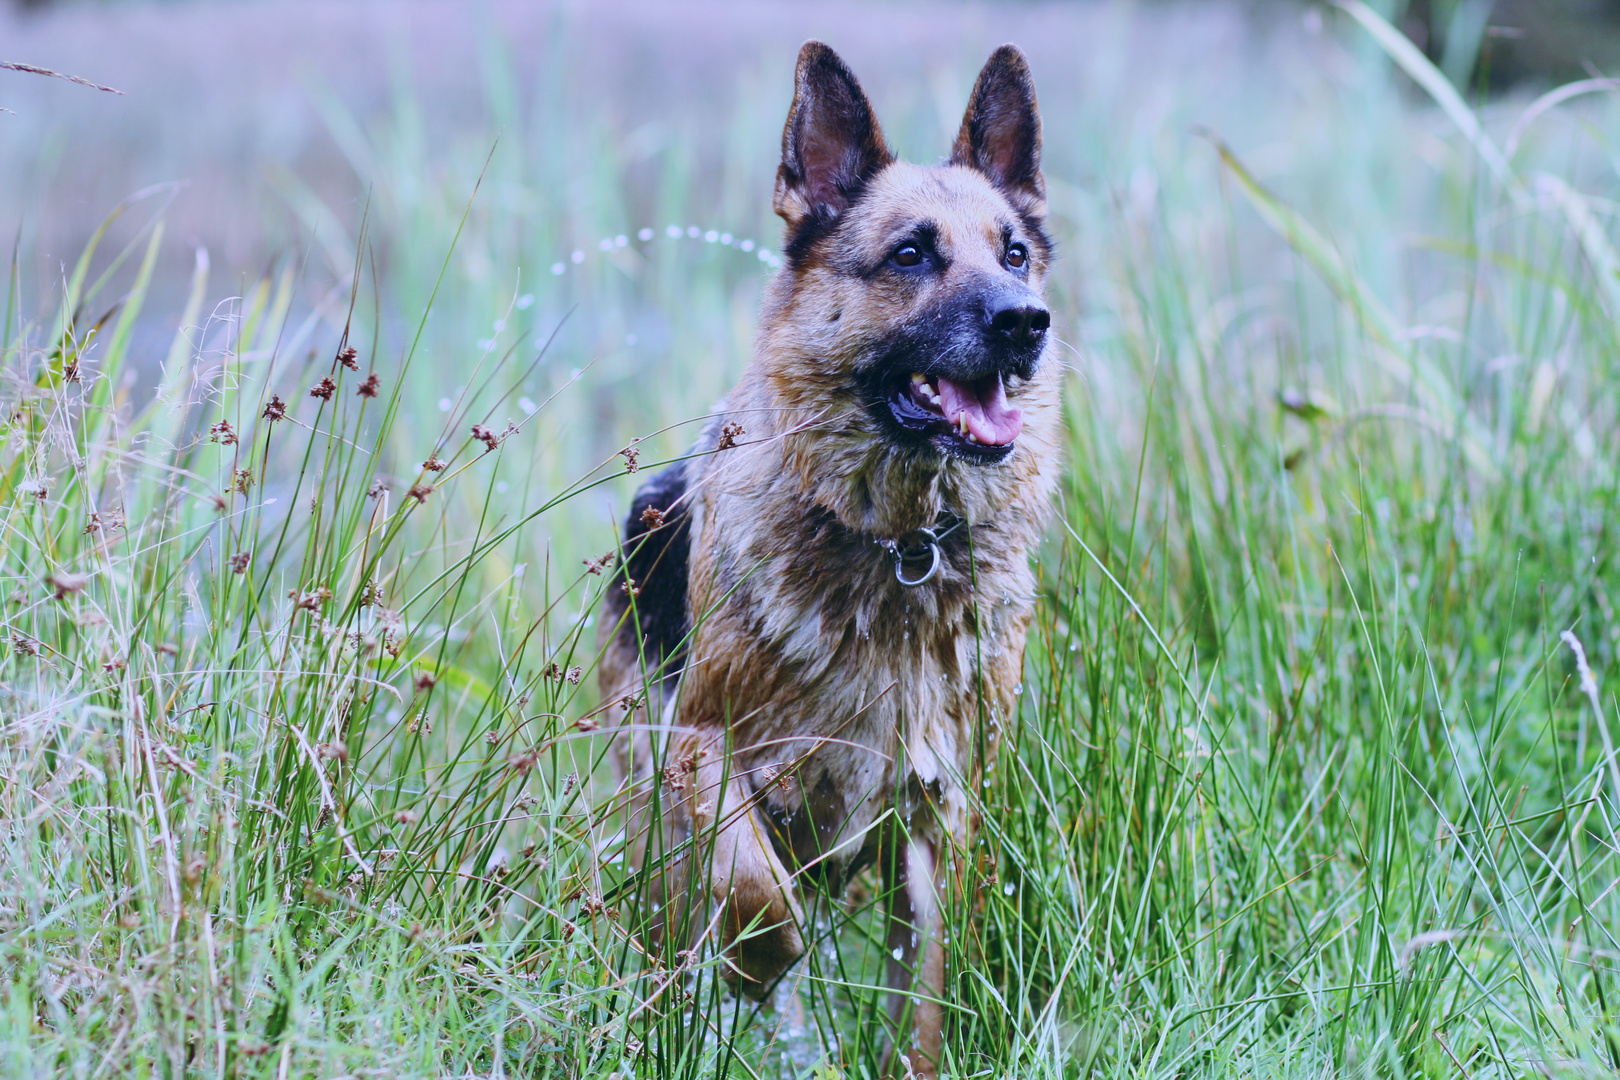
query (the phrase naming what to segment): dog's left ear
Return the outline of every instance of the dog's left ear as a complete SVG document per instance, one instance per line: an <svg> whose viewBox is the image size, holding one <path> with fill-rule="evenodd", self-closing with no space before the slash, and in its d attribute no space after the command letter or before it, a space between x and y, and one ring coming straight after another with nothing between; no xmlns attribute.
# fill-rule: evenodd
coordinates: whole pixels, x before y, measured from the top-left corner
<svg viewBox="0 0 1620 1080"><path fill-rule="evenodd" d="M972 166L985 174L1018 210L1040 221L1046 214L1046 195L1040 167L1041 125L1032 77L1024 54L1015 46L1007 43L992 54L976 81L950 160L952 164Z"/></svg>

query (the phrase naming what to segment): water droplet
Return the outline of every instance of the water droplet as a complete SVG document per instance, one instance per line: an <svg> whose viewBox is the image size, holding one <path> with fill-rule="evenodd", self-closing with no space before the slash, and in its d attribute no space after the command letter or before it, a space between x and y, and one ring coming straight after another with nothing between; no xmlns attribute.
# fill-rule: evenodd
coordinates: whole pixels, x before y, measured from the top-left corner
<svg viewBox="0 0 1620 1080"><path fill-rule="evenodd" d="M894 960L898 962L902 960L903 952L900 947L895 947L891 954Z"/></svg>
<svg viewBox="0 0 1620 1080"><path fill-rule="evenodd" d="M624 234L620 234L614 237L614 246L622 248L628 245L628 238Z"/></svg>
<svg viewBox="0 0 1620 1080"><path fill-rule="evenodd" d="M570 256L572 262L577 265L583 263L586 254L581 250L575 249Z"/></svg>
<svg viewBox="0 0 1620 1080"><path fill-rule="evenodd" d="M565 264L561 262L552 264L551 271L554 275L562 275L566 269Z"/></svg>
<svg viewBox="0 0 1620 1080"><path fill-rule="evenodd" d="M516 307L521 310L525 310L532 306L535 300L533 293L520 296L516 302Z"/></svg>
<svg viewBox="0 0 1620 1080"><path fill-rule="evenodd" d="M1011 897L1015 891L1015 886L1011 881L1004 884L1003 889L1004 895Z"/></svg>
<svg viewBox="0 0 1620 1080"><path fill-rule="evenodd" d="M652 240L654 236L654 230L649 227L644 227L638 231L637 236L640 241L645 242Z"/></svg>
<svg viewBox="0 0 1620 1080"><path fill-rule="evenodd" d="M669 238L679 238L682 234L682 230L680 226L676 224L672 224L667 227L666 233Z"/></svg>

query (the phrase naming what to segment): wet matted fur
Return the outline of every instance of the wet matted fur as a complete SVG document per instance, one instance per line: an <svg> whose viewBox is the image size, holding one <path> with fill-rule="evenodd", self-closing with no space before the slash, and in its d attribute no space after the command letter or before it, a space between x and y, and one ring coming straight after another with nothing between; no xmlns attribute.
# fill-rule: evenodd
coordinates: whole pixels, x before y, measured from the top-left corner
<svg viewBox="0 0 1620 1080"><path fill-rule="evenodd" d="M612 589L602 672L604 698L639 698L616 745L631 808L633 855L680 948L714 933L739 991L759 999L803 952L801 894L805 877L836 894L855 871L876 861L889 887L890 1016L915 1028L896 1043L918 1075L937 1072L946 970L938 906L947 875L965 869L970 796L1014 710L1035 591L1029 558L1042 533L1060 463L1059 367L1050 357L1042 284L1053 248L1045 234L1039 115L1027 62L1014 46L998 48L979 76L949 160L931 168L894 160L857 79L829 47L811 41L801 51L773 205L786 222L785 264L765 296L753 361L688 458L658 475L638 493L626 525L623 568L630 588ZM918 586L932 560L926 529L938 538L938 570Z"/></svg>

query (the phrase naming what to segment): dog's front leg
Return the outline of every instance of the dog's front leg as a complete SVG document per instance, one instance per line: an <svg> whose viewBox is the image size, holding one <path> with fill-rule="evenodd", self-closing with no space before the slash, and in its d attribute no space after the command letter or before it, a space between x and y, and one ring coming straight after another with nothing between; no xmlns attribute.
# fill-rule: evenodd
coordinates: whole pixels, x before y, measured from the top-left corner
<svg viewBox="0 0 1620 1080"><path fill-rule="evenodd" d="M710 896L724 910L720 926L730 981L738 990L754 1000L762 1000L778 977L805 952L801 932L803 917L791 877L774 852L766 834L752 792L731 769L719 739L711 739L699 753L698 780L692 813L701 851L708 860L707 872Z"/></svg>
<svg viewBox="0 0 1620 1080"><path fill-rule="evenodd" d="M889 899L887 982L891 990L888 1011L896 1038L884 1071L893 1076L937 1077L941 1057L942 1002L945 986L945 950L938 883L940 852L938 843L898 832L895 851L885 864ZM909 1039L903 1025L909 1008L911 1020Z"/></svg>

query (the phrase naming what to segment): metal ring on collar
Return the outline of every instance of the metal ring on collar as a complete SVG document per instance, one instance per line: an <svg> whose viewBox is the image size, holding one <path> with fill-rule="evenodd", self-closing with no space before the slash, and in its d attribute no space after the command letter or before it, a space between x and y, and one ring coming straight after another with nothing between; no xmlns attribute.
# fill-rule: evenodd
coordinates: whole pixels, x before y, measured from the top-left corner
<svg viewBox="0 0 1620 1080"><path fill-rule="evenodd" d="M896 579L902 586L911 587L919 586L931 580L938 572L942 559L940 548L933 530L928 528L918 530L924 539L923 544L905 549L893 541L886 541L885 545L893 558ZM920 558L923 553L920 549L925 546L930 559L930 566L920 577L913 579L906 577L904 565L908 558Z"/></svg>

